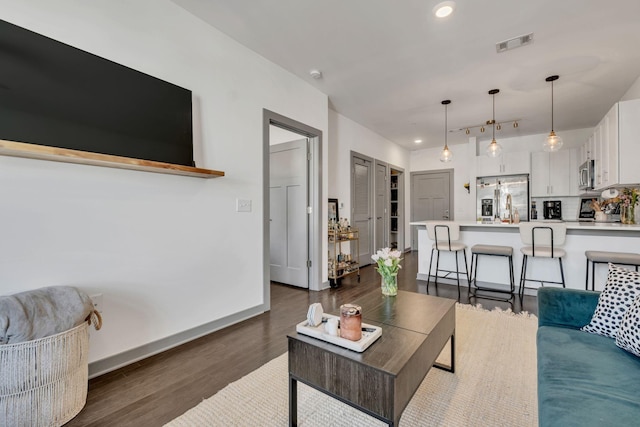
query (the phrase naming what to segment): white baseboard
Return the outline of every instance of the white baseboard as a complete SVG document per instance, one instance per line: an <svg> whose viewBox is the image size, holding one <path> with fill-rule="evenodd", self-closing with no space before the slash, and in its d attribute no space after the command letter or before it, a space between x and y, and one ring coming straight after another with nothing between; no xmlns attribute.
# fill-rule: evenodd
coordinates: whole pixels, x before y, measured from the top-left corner
<svg viewBox="0 0 640 427"><path fill-rule="evenodd" d="M128 365L178 346L216 331L240 322L263 313L266 311L264 305L260 305L196 327L139 347L90 363L89 364L89 378L93 378Z"/></svg>

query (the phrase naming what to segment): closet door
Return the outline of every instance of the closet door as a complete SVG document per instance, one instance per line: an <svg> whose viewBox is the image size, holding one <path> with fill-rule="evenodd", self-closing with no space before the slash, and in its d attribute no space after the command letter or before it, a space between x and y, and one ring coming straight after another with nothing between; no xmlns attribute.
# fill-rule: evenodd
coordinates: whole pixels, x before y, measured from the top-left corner
<svg viewBox="0 0 640 427"><path fill-rule="evenodd" d="M387 236L388 237L387 229L388 219L388 213L387 209L388 203L388 184L387 186L388 169L387 164L376 162L375 185L375 228L374 251L382 248L388 246Z"/></svg>
<svg viewBox="0 0 640 427"><path fill-rule="evenodd" d="M371 187L372 189L372 164L371 160L352 155L352 189L351 193L352 205L352 215L351 224L359 230L359 248L358 261L361 266L368 265L372 262L371 257L373 253L373 223L372 219L373 215ZM355 250L353 246L351 249Z"/></svg>

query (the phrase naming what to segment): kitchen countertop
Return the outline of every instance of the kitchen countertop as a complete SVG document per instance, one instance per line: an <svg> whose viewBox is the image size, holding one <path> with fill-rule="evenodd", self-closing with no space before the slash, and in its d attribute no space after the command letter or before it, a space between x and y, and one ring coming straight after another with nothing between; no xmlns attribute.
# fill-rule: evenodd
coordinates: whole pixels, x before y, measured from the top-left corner
<svg viewBox="0 0 640 427"><path fill-rule="evenodd" d="M609 231L625 231L640 232L640 225L632 225L619 223L603 222L588 222L566 221L567 230ZM464 229L473 227L490 229L493 228L498 229L519 228L518 224L498 223L481 223L473 221L459 221L460 226ZM409 223L414 226L425 226L428 221L418 221ZM537 221L542 223L549 222L559 222L557 221Z"/></svg>

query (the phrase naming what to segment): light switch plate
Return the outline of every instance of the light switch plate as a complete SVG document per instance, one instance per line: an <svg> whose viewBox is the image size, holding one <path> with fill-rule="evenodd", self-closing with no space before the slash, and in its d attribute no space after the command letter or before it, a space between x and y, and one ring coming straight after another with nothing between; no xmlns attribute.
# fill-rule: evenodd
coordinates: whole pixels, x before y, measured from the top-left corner
<svg viewBox="0 0 640 427"><path fill-rule="evenodd" d="M252 204L251 200L243 199L236 199L236 211L239 212L251 212L251 204Z"/></svg>

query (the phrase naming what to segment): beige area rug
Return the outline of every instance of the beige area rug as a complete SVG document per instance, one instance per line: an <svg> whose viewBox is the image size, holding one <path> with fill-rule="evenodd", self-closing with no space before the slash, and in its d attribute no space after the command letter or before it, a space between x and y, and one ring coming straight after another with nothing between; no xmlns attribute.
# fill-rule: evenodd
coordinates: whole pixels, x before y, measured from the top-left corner
<svg viewBox="0 0 640 427"><path fill-rule="evenodd" d="M497 310L490 311L468 305L456 304L456 374L432 368L401 416L400 427L417 426L537 426L536 339L537 321L536 316ZM234 426L288 426L288 383L287 354L285 353L225 388L166 425L171 427ZM303 384L298 383L298 426L382 426L386 424ZM448 344L438 361L448 363Z"/></svg>

